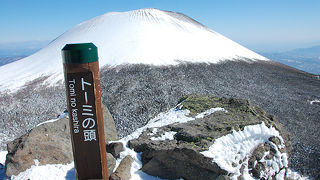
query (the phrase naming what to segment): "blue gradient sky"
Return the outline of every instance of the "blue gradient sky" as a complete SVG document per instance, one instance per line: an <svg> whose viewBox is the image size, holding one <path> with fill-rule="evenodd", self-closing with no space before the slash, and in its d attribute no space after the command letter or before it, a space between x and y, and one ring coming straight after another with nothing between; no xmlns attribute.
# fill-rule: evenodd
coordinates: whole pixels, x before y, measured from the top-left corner
<svg viewBox="0 0 320 180"><path fill-rule="evenodd" d="M320 0L92 0L88 1L76 0L0 0L0 44L27 41L32 41L53 40L67 30L72 27L84 21L111 11L125 11L151 7L166 10L181 12L187 15L212 29L241 44L253 50L260 51L278 51L301 47L305 47L320 44Z"/></svg>

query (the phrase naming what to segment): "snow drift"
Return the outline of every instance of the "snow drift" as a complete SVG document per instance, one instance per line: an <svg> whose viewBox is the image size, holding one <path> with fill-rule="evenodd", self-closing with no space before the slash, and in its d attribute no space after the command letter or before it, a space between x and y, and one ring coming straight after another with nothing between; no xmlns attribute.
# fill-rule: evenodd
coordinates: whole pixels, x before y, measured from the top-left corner
<svg viewBox="0 0 320 180"><path fill-rule="evenodd" d="M54 40L46 47L32 55L16 62L0 67L0 86L2 90L7 89L14 90L22 86L27 82L43 76L49 76L46 82L52 85L63 79L61 50L64 45L68 43L74 43L93 42L98 48L100 60L100 66L108 65L113 66L124 64L139 64L164 65L174 65L180 62L197 62L216 63L225 60L245 59L256 60L267 60L267 59L247 49L192 19L183 14L155 9L143 9L119 13L118 12L108 13L84 22L77 25Z"/></svg>

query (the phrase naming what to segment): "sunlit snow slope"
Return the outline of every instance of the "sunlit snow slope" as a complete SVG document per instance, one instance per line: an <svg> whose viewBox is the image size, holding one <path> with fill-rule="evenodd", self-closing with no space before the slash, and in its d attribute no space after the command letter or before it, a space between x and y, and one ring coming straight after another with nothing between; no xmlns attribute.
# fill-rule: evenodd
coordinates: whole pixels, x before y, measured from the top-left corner
<svg viewBox="0 0 320 180"><path fill-rule="evenodd" d="M143 9L126 12L116 13L108 13L84 22L74 27L57 38L46 47L34 54L28 57L10 64L0 67L0 88L3 90L7 89L14 90L24 85L26 82L42 76L50 76L47 81L49 84L53 84L63 79L61 50L66 43L74 43L93 42L99 49L100 66L109 65L114 66L127 63L132 64L139 63L157 65L169 65L176 64L181 61L192 62L204 62L215 63L228 59L228 60L246 58L253 60L267 60L267 59L249 50L193 20L183 14L155 9Z"/></svg>

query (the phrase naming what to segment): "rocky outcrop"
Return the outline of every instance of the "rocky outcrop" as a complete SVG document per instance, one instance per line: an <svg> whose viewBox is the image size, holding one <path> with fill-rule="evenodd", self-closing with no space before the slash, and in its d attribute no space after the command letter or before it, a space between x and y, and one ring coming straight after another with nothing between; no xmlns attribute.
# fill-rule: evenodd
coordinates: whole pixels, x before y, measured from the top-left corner
<svg viewBox="0 0 320 180"><path fill-rule="evenodd" d="M16 175L25 170L29 168L35 164L35 160L39 162L39 165L52 164L64 164L71 163L73 160L70 132L69 125L69 121L66 117L55 121L47 122L36 127L26 134L16 139L8 144L7 147L8 153L6 159L6 172L7 176ZM104 107L103 109L105 137L106 142L113 140L117 140L118 138L113 119L107 108ZM115 165L115 160L112 155L108 155L108 164L109 172L112 172Z"/></svg>
<svg viewBox="0 0 320 180"><path fill-rule="evenodd" d="M274 177L277 175L288 166L286 157L290 155L291 145L289 135L273 116L269 115L259 107L254 106L247 100L219 98L208 96L199 96L194 95L182 98L181 104L177 106L178 110L186 109L190 111L189 116L195 119L185 123L177 123L161 127L147 129L136 139L129 141L129 146L137 152L141 152L143 166L142 171L154 176L171 179L183 178L187 180L211 179L236 177L240 178L246 168L251 171L249 173L258 178L271 168L275 173L270 175ZM222 167L210 157L205 156L203 152L208 151L213 144L220 138L232 133L242 131L247 127L260 124L264 125L268 128L272 127L276 129L280 134L279 138L271 136L264 142L252 149L253 153L249 153L247 157L238 160L232 164L232 168L238 168L236 172L231 172L226 168ZM284 160L285 165L281 162L273 167L269 167L267 161L279 155L274 152L284 153Z"/></svg>

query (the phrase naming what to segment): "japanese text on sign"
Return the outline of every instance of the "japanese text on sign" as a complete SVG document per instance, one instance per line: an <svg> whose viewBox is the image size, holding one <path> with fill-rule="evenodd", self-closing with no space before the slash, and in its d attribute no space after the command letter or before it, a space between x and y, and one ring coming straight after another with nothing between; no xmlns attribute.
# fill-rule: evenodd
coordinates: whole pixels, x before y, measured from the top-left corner
<svg viewBox="0 0 320 180"><path fill-rule="evenodd" d="M95 109L95 100L93 94L93 89L92 78L91 74L85 73L77 73L77 75L73 74L68 74L68 83L69 103L71 107L71 114L73 126L73 134L82 134L82 141L87 142L93 141L97 141L97 127Z"/></svg>

